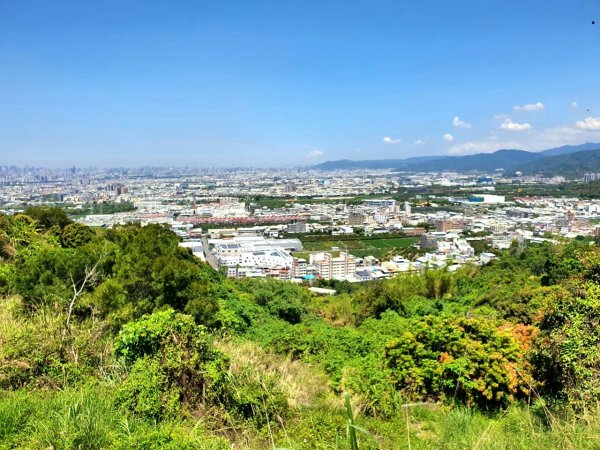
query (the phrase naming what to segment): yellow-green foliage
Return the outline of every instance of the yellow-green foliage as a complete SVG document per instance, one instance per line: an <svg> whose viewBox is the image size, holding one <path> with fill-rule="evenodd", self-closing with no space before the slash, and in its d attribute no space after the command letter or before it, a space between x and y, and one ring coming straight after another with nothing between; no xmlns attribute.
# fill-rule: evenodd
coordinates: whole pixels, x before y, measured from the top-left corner
<svg viewBox="0 0 600 450"><path fill-rule="evenodd" d="M71 383L83 381L88 377L100 376L112 370L114 363L112 355L112 340L106 336L106 324L94 318L90 318L79 322L75 325L67 328L65 315L48 308L25 314L21 301L15 297L0 299L0 386L5 389L14 389L25 386L34 387L62 387Z"/></svg>
<svg viewBox="0 0 600 450"><path fill-rule="evenodd" d="M388 343L386 347L386 360L394 381L402 393L411 400L444 399L452 399L464 401L468 405L478 405L482 407L505 406L518 397L529 395L533 381L529 366L524 358L524 348L508 329L500 330L497 325L484 319L428 316L421 320L413 320L401 337Z"/></svg>

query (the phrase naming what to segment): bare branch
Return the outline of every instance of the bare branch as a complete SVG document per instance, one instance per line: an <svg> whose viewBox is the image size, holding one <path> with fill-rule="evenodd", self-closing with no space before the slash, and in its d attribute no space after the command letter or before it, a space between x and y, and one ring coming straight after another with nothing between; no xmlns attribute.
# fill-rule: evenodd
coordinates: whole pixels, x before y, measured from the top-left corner
<svg viewBox="0 0 600 450"><path fill-rule="evenodd" d="M71 275L71 280L74 293L72 298L69 304L67 320L66 321L66 329L68 330L74 307L77 300L88 285L94 284L97 279L98 275L97 269L104 256L106 255L102 254L90 270L86 265L85 271L85 275L78 289L77 284Z"/></svg>

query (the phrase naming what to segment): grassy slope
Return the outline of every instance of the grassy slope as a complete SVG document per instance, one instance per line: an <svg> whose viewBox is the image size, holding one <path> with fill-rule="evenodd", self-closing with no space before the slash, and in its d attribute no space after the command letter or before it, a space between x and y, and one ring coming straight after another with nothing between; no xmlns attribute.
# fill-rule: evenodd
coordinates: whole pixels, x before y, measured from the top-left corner
<svg viewBox="0 0 600 450"><path fill-rule="evenodd" d="M156 424L135 417L114 406L114 387L120 377L119 370L88 378L62 390L27 387L17 391L3 391L0 395L0 448L62 449L77 448L159 449L166 448L228 449L232 448L349 449L346 437L346 420L342 399L329 389L327 376L319 363L309 364L271 353L248 339L222 339L215 344L230 357L232 374L247 373L256 380L275 378L279 389L286 393L292 413L279 423L258 429L250 422L240 422L232 418L214 416L210 412L192 411L184 418L169 420ZM368 417L361 412L359 403L355 403L356 423L369 432L370 436L359 433L360 448L465 449L499 449L600 448L600 411L588 412L585 417L577 422L557 418L540 407L514 406L505 411L489 415L473 409L435 404L410 406L391 419ZM16 313L15 300L1 299L0 308L0 343L13 340L17 330L25 325L26 319Z"/></svg>

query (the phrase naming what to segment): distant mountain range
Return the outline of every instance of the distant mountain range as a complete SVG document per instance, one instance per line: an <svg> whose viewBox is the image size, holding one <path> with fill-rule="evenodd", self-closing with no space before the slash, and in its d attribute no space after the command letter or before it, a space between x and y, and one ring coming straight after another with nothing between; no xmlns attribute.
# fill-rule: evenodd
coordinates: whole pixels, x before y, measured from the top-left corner
<svg viewBox="0 0 600 450"><path fill-rule="evenodd" d="M568 177L580 177L586 172L600 172L600 144L587 143L582 145L558 147L538 152L510 149L504 149L491 153L483 153L461 156L425 156L400 159L366 160L360 161L344 160L323 162L313 168L323 170L348 169L395 169L399 171L432 172L446 171L467 172L492 172L501 168L508 173L520 171L526 174L539 174L547 176L562 175Z"/></svg>

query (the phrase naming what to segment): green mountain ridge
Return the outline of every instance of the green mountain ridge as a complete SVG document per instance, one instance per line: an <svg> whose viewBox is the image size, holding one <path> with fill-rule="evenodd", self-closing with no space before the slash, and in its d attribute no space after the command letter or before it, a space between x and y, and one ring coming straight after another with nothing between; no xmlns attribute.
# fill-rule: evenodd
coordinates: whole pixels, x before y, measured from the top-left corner
<svg viewBox="0 0 600 450"><path fill-rule="evenodd" d="M554 156L545 157L531 162L522 167L522 171L526 174L538 174L546 176L563 176L569 178L580 178L586 173L595 173L600 172L600 147L596 150L592 150Z"/></svg>
<svg viewBox="0 0 600 450"><path fill-rule="evenodd" d="M538 152L532 152L515 149L502 149L494 152L460 156L426 156L401 159L388 159L355 161L349 160L327 161L312 168L323 170L352 169L393 169L397 171L422 172L456 171L461 172L491 172L502 169L507 173L518 171L529 174L540 173L547 175L562 175L572 177L581 177L585 172L596 171L600 170L585 166L585 161L589 159L588 153L600 150L600 144L589 143L579 145L558 147Z"/></svg>

